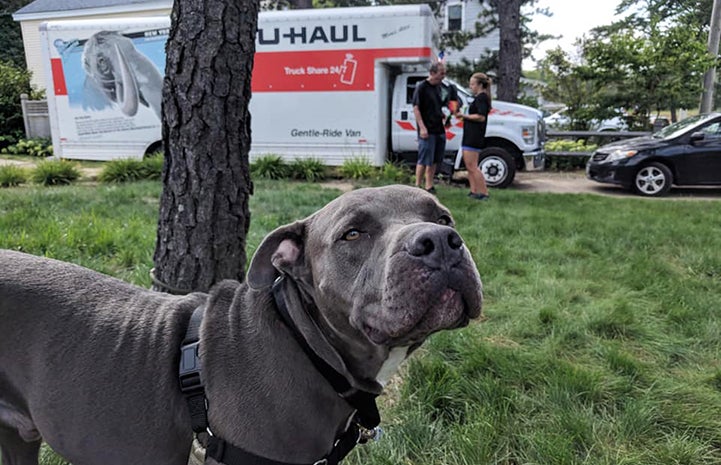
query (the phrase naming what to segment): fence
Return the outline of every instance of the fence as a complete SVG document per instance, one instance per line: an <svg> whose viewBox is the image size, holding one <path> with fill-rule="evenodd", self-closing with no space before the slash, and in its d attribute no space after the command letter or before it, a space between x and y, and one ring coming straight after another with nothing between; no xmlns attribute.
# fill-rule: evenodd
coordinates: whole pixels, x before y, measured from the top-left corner
<svg viewBox="0 0 721 465"><path fill-rule="evenodd" d="M610 141L645 136L652 134L651 132L635 131L546 131L546 139L572 139L589 138L610 139ZM546 155L551 157L555 156L568 157L587 157L592 155L592 152L572 151L574 152L547 151Z"/></svg>
<svg viewBox="0 0 721 465"><path fill-rule="evenodd" d="M51 136L47 100L30 100L27 94L21 94L21 100L26 138L30 139L35 138L50 138Z"/></svg>

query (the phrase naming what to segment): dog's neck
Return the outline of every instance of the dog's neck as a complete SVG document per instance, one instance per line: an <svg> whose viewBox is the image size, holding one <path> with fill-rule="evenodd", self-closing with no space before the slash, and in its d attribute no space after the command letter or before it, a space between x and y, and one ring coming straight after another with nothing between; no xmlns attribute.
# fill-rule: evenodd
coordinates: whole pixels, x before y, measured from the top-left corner
<svg viewBox="0 0 721 465"><path fill-rule="evenodd" d="M222 284L211 296L201 335L201 355L206 375L206 391L208 399L208 422L213 433L229 442L254 454L273 460L288 462L313 463L328 453L338 433L344 430L353 408L337 394L328 382L315 368L282 321L274 314L253 311L272 307L268 292L249 291L242 293L236 285ZM213 354L230 352L234 354L234 359L216 359ZM232 301L236 298L245 299L244 303Z"/></svg>
<svg viewBox="0 0 721 465"><path fill-rule="evenodd" d="M377 347L363 347L363 341L372 346L360 333L350 335L346 332L341 333L331 330L310 293L304 290L303 285L296 282L291 277L280 277L273 288L274 296L279 312L292 320L286 322L292 331L300 333L300 337L307 343L306 350L312 352L311 356L319 357L348 382L353 389L377 395L382 391L382 385L376 378L387 358L384 350ZM361 342L352 347L348 347L348 339Z"/></svg>

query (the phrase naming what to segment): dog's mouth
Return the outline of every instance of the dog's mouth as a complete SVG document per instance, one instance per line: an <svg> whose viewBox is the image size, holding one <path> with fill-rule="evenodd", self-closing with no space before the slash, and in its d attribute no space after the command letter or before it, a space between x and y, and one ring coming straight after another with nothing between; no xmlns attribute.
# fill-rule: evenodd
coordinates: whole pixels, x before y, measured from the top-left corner
<svg viewBox="0 0 721 465"><path fill-rule="evenodd" d="M425 309L419 310L418 304L412 309L405 310L405 318L400 318L397 324L391 325L380 324L385 320L378 321L370 319L363 324L363 331L368 339L375 344L390 347L413 345L422 343L427 337L436 332L443 330L462 328L468 325L471 319L480 316L480 307L476 300L472 303L464 296L463 291L447 288L436 302L429 302ZM414 305L410 301L408 305Z"/></svg>

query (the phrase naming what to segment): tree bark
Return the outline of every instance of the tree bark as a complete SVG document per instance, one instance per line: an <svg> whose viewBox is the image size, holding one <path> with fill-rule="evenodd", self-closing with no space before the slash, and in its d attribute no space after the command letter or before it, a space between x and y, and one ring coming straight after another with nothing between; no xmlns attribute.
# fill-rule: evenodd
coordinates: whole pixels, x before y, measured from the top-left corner
<svg viewBox="0 0 721 465"><path fill-rule="evenodd" d="M252 193L248 157L251 135L248 105L251 94L251 82L259 2L255 0L175 0L171 16L171 28L167 45L166 71L163 92L163 137L165 160L156 247L154 257L155 289L173 292L206 291L215 283L226 278L242 280L246 263L245 240L250 221L249 197Z"/></svg>
<svg viewBox="0 0 721 465"><path fill-rule="evenodd" d="M521 74L522 56L522 47L520 23L520 12L522 0L500 0L496 2L499 18L499 32L500 36L498 77L497 88L497 99L516 103L519 90L519 86Z"/></svg>
<svg viewBox="0 0 721 465"><path fill-rule="evenodd" d="M719 46L719 41L721 37L721 0L714 0L712 10L712 14L710 22L710 29L708 41L708 51L711 56L718 56ZM700 113L710 113L713 109L713 96L716 79L716 67L714 66L706 71L704 75L704 89L702 95L700 107Z"/></svg>

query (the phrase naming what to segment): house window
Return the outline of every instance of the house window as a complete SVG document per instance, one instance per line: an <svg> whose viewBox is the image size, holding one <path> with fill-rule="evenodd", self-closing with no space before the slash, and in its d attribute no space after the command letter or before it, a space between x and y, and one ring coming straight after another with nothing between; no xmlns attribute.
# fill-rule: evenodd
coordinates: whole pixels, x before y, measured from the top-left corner
<svg viewBox="0 0 721 465"><path fill-rule="evenodd" d="M447 5L446 9L447 15L447 31L460 31L463 29L462 16L463 4L454 4L452 5Z"/></svg>

